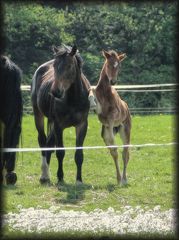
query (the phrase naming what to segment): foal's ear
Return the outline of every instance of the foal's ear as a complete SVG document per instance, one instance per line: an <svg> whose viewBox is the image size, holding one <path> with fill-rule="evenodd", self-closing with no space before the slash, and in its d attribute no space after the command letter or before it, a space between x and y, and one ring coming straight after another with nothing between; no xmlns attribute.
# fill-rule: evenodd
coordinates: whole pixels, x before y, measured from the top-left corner
<svg viewBox="0 0 179 240"><path fill-rule="evenodd" d="M118 56L119 61L121 62L127 57L126 53L119 53Z"/></svg>
<svg viewBox="0 0 179 240"><path fill-rule="evenodd" d="M77 46L75 45L74 45L71 50L70 55L73 56L76 54L77 50Z"/></svg>
<svg viewBox="0 0 179 240"><path fill-rule="evenodd" d="M107 51L103 50L102 51L102 55L107 59L111 57L111 56Z"/></svg>
<svg viewBox="0 0 179 240"><path fill-rule="evenodd" d="M53 44L51 48L55 56L57 54L59 50L57 50L59 49L55 46Z"/></svg>

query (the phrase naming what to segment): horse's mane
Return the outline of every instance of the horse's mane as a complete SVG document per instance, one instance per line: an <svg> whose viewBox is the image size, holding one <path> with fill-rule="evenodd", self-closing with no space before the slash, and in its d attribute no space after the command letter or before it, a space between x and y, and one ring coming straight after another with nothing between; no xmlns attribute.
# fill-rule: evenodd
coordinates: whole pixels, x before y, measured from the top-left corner
<svg viewBox="0 0 179 240"><path fill-rule="evenodd" d="M0 56L0 63L1 67L8 67L12 64L10 64L10 60L7 56L1 55Z"/></svg>
<svg viewBox="0 0 179 240"><path fill-rule="evenodd" d="M51 64L48 69L42 76L42 82L44 82L49 80L53 80L54 76L54 69L52 64Z"/></svg>
<svg viewBox="0 0 179 240"><path fill-rule="evenodd" d="M48 69L43 75L42 77L42 81L52 80L54 77L54 69L52 64L51 64ZM59 47L58 48L58 52L53 56L58 56L62 55L66 53L70 53L72 48L73 47L64 45ZM78 50L77 51L75 55L75 57L77 61L77 65L80 70L82 69L83 61L83 60Z"/></svg>
<svg viewBox="0 0 179 240"><path fill-rule="evenodd" d="M18 71L21 71L19 67L6 56L4 55L0 55L0 64L1 68L2 68L6 69L4 68L11 70L18 69Z"/></svg>
<svg viewBox="0 0 179 240"><path fill-rule="evenodd" d="M57 56L62 55L66 53L70 53L72 49L72 47L70 46L65 45L58 47L58 53L54 55ZM79 67L80 68L81 68L83 64L83 60L79 52L79 51L78 49L75 55L77 62L77 63Z"/></svg>

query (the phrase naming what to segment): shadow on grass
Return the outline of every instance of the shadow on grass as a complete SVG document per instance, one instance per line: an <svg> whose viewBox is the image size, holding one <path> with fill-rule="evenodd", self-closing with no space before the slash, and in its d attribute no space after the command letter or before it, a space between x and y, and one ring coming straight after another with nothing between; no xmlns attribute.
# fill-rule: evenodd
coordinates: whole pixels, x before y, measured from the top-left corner
<svg viewBox="0 0 179 240"><path fill-rule="evenodd" d="M10 185L4 185L2 186L2 190L11 190L9 191L13 190L17 190L18 188L18 186L9 184Z"/></svg>
<svg viewBox="0 0 179 240"><path fill-rule="evenodd" d="M102 185L97 185L93 187L93 190L105 190L105 189L110 193L116 191L118 189L128 188L132 186L130 184L122 185L122 186L118 184L108 183L106 186Z"/></svg>
<svg viewBox="0 0 179 240"><path fill-rule="evenodd" d="M5 185L4 187L3 185L3 190L8 191L15 191L14 194L17 195L24 195L24 191L20 190L20 188L18 186L14 185Z"/></svg>
<svg viewBox="0 0 179 240"><path fill-rule="evenodd" d="M67 194L66 198L56 199L57 204L58 203L67 204L76 204L81 201L84 200L85 196L85 191L88 190L92 189L92 185L88 184L75 185L73 184L64 183L59 186L59 191L62 192L66 192Z"/></svg>

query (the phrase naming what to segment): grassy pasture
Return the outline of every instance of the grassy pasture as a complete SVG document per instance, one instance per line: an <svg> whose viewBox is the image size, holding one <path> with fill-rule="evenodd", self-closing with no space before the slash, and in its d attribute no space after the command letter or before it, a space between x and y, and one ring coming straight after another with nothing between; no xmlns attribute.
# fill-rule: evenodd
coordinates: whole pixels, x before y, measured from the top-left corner
<svg viewBox="0 0 179 240"><path fill-rule="evenodd" d="M64 177L65 183L61 190L58 190L56 184L57 180L56 176L57 166L57 162L55 154L52 155L50 167L52 184L49 186L42 186L39 182L41 163L40 152L35 152L19 153L16 166L16 170L18 178L16 186L4 186L4 212L17 212L20 204L23 208L36 207L48 208L54 205L66 210L74 209L75 210L83 210L88 212L96 208L106 209L110 206L117 210L126 205L147 207L152 208L156 205L160 205L163 210L174 207L175 201L175 149L174 145L165 147L156 147L134 148L130 150L131 155L127 171L129 184L125 187L119 187L116 183L116 179L114 163L107 149L91 150L84 150L83 177L83 186L75 186L76 167L74 159L74 150L66 151L64 162ZM175 117L172 115L157 115L153 116L132 116L132 129L131 144L156 143L167 143L175 141L176 126L175 125ZM37 138L37 132L35 128L33 116L24 116L23 120L22 143L22 147L38 147ZM89 115L89 121L88 132L85 141L84 146L104 145L103 141L100 135L101 126L96 115ZM65 129L64 136L64 146L75 146L75 132L73 128ZM116 135L116 143L121 144L120 136ZM122 170L121 153L122 149L119 149L120 165Z"/></svg>

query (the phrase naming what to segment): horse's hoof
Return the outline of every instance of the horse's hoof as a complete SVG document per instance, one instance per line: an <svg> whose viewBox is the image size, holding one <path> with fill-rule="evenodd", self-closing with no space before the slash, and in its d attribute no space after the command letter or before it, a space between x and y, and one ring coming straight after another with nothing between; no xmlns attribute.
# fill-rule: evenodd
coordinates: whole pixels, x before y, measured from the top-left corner
<svg viewBox="0 0 179 240"><path fill-rule="evenodd" d="M82 186L83 182L79 180L76 180L76 185L80 186L81 184Z"/></svg>
<svg viewBox="0 0 179 240"><path fill-rule="evenodd" d="M65 183L64 180L59 180L57 184L58 191L59 189L60 191L63 187Z"/></svg>
<svg viewBox="0 0 179 240"><path fill-rule="evenodd" d="M47 185L50 184L50 179L48 178L49 179L43 178L41 177L39 180L39 181L42 185L46 185L47 183Z"/></svg>
<svg viewBox="0 0 179 240"><path fill-rule="evenodd" d="M10 185L15 185L15 184L17 180L17 176L15 172L9 172L11 173L7 173L6 176L6 184L8 185L12 184Z"/></svg>

